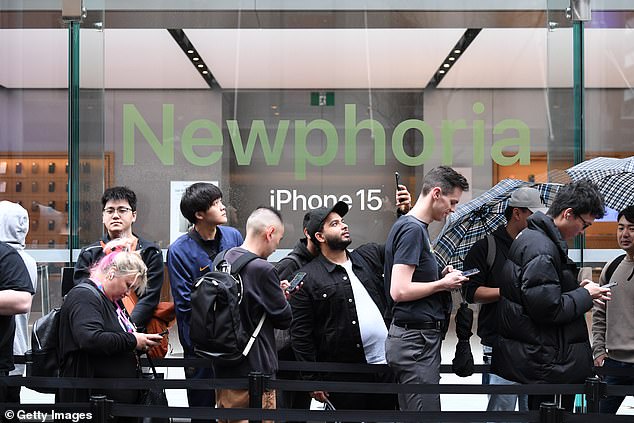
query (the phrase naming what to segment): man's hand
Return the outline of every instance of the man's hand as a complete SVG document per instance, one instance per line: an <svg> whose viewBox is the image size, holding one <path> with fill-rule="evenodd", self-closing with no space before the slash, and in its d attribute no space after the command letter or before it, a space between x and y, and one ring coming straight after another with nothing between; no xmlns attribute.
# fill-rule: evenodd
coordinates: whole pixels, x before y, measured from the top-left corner
<svg viewBox="0 0 634 423"><path fill-rule="evenodd" d="M310 396L316 400L322 403L326 402L329 395L329 393L325 391L314 391L310 393Z"/></svg>
<svg viewBox="0 0 634 423"><path fill-rule="evenodd" d="M443 285L443 289L449 291L456 290L461 288L463 283L469 279L461 274L463 273L457 270L452 270L446 274L440 281Z"/></svg>
<svg viewBox="0 0 634 423"><path fill-rule="evenodd" d="M604 361L607 356L607 355L605 352L594 359L594 366L597 367L602 367L604 363Z"/></svg>
<svg viewBox="0 0 634 423"><path fill-rule="evenodd" d="M611 292L609 288L603 288L598 284L588 279L584 279L579 285L588 291L592 297L595 303L601 305L605 305L605 301L611 300Z"/></svg>
<svg viewBox="0 0 634 423"><path fill-rule="evenodd" d="M443 277L447 275L449 273L455 271L455 270L452 265L449 265L445 267L441 273Z"/></svg>
<svg viewBox="0 0 634 423"><path fill-rule="evenodd" d="M405 185L398 185L399 190L396 193L396 205L399 210L402 214L407 214L412 207L411 204L411 196Z"/></svg>

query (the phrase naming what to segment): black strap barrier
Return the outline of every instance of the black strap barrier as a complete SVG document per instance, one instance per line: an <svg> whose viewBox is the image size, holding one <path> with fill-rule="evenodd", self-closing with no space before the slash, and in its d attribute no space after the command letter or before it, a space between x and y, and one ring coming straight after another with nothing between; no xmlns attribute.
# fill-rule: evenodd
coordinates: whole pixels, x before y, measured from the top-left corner
<svg viewBox="0 0 634 423"><path fill-rule="evenodd" d="M549 384L519 385L434 385L367 383L271 379L261 374L252 374L249 378L197 380L177 379L109 379L10 377L0 377L0 383L10 386L61 388L142 389L154 388L173 389L209 389L226 388L251 390L249 409L231 409L162 407L127 404L115 404L104 397L92 397L90 404L54 404L56 410L69 409L80 410L88 407L98 423L110 415L137 417L141 416L164 417L248 419L255 422L263 419L284 420L325 420L366 421L419 421L424 420L473 422L486 421L542 421L553 423L578 421L583 422L596 421L596 416L590 415L569 414L545 405L542 410L525 413L517 412L415 412L352 410L322 411L296 410L261 410L261 393L266 389L276 389L298 391L312 391L319 390L360 393L485 394L495 393L508 394L569 394L586 393L589 412L597 412L599 400L607 394L633 395L633 386L607 386L597 378L589 378L585 385ZM389 368L385 366L343 363L315 363L285 362L302 370L328 372L367 373ZM193 359L173 359L161 359L172 367L177 365L181 367L193 361L209 364L209 360ZM631 416L602 416L602 423L632 421ZM21 409L29 407L36 411L40 405L13 404ZM51 409L49 404L39 409Z"/></svg>
<svg viewBox="0 0 634 423"><path fill-rule="evenodd" d="M410 384L326 381L312 381L273 379L267 379L264 385L266 389L278 389L311 392L317 390L323 390L337 392L370 393L468 394L504 393L509 394L576 394L585 392L585 385L549 384L517 385L482 385L460 384ZM196 389L203 390L224 388L229 389L249 389L249 379L211 379L203 380L181 379L136 379L132 378L110 379L70 378L16 377L5 376L0 378L0 382L10 386L23 386L31 388L60 388L127 389L147 389L152 388L175 389ZM628 395L633 395L634 387L629 386Z"/></svg>
<svg viewBox="0 0 634 423"><path fill-rule="evenodd" d="M374 373L378 371L391 371L391 368L386 364L343 363L327 362L309 362L287 361L279 361L279 371L289 371L325 373ZM210 368L212 365L210 360L202 358L154 358L152 361L156 367L187 367ZM634 376L634 368L594 367L594 373L598 375L621 376ZM482 373L490 370L490 366L482 364L474 365L474 373ZM440 373L454 373L450 364L445 364L440 366ZM22 355L14 355L15 364L25 364L25 357ZM141 365L147 367L150 365L146 357L141 358Z"/></svg>

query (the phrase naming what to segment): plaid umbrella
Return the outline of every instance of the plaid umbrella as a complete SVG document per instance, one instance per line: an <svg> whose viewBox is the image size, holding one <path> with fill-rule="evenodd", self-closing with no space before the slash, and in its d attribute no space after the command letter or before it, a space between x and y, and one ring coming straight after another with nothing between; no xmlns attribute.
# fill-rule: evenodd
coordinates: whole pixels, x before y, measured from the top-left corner
<svg viewBox="0 0 634 423"><path fill-rule="evenodd" d="M509 198L513 191L521 187L532 187L540 190L542 200L546 207L550 205L561 184L545 183L538 184L512 179L504 179L489 190L465 204L457 207L456 212L450 215L434 244L434 249L438 260L442 267L446 265L451 265L455 268L462 269L462 263L466 255L474 243L506 222L504 214Z"/></svg>
<svg viewBox="0 0 634 423"><path fill-rule="evenodd" d="M631 188L634 184L634 156L622 159L615 158L599 157L585 161L574 166L565 171L574 182L583 179L588 179L596 183L600 191L605 196L605 205L613 209L619 211L626 207L634 204L634 189Z"/></svg>
<svg viewBox="0 0 634 423"><path fill-rule="evenodd" d="M469 340L472 334L473 316L473 311L469 308L467 303L463 300L455 316L456 329L456 333L458 340L455 355L452 361L452 369L457 376L466 377L472 375L474 371L474 361Z"/></svg>

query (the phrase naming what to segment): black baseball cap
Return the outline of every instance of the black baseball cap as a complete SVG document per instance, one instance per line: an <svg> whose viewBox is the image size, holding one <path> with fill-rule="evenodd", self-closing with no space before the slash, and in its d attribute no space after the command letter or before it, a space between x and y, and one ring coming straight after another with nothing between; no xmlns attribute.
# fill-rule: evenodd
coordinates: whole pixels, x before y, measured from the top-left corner
<svg viewBox="0 0 634 423"><path fill-rule="evenodd" d="M349 210L347 203L340 201L330 207L323 207L307 212L304 219L304 226L312 240L315 240L314 236L316 232L319 232L325 220L330 213L334 212L342 217L346 215Z"/></svg>

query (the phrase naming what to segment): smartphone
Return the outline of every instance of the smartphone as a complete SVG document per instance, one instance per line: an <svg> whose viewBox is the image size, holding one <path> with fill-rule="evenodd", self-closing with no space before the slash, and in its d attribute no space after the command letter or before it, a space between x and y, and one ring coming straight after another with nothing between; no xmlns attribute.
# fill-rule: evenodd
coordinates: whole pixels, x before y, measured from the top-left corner
<svg viewBox="0 0 634 423"><path fill-rule="evenodd" d="M306 276L306 272L299 272L290 280L289 285L285 290L288 294L292 293L296 290L297 290L299 286L305 277Z"/></svg>
<svg viewBox="0 0 634 423"><path fill-rule="evenodd" d="M480 270L477 268L471 268L473 269L466 270L462 272L462 276L468 277L476 274L480 273Z"/></svg>
<svg viewBox="0 0 634 423"><path fill-rule="evenodd" d="M165 330L159 333L158 334L158 335L165 336L169 334L169 329L165 329Z"/></svg>
<svg viewBox="0 0 634 423"><path fill-rule="evenodd" d="M396 191L399 191L400 189L400 175L398 171L396 171L394 172L395 176L396 186Z"/></svg>
<svg viewBox="0 0 634 423"><path fill-rule="evenodd" d="M614 282L611 282L601 286L603 288L611 288L619 284L618 283L617 281L612 281Z"/></svg>

